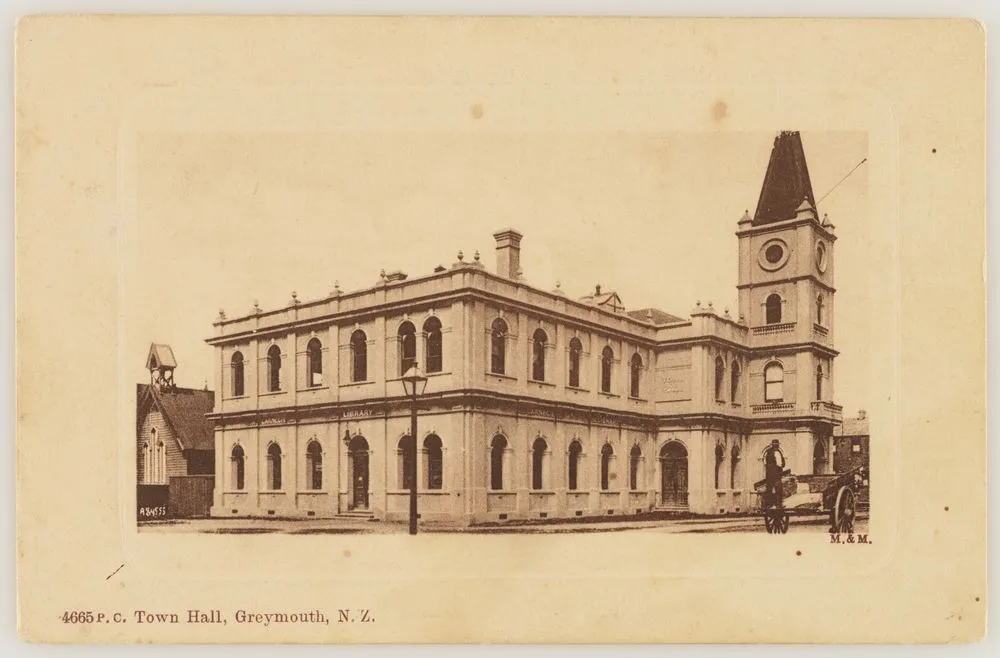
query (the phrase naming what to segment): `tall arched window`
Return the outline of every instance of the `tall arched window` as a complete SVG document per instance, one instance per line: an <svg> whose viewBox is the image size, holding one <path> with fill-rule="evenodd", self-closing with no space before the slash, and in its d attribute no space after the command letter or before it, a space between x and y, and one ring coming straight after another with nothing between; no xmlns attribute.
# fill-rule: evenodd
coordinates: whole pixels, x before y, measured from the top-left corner
<svg viewBox="0 0 1000 658"><path fill-rule="evenodd" d="M307 379L309 387L317 387L322 385L323 381L323 370L322 347L321 341L317 338L313 338L308 342L306 351L307 361Z"/></svg>
<svg viewBox="0 0 1000 658"><path fill-rule="evenodd" d="M736 403L740 402L740 384L741 370L738 361L734 360L731 367L731 377L730 381L731 395L731 402Z"/></svg>
<svg viewBox="0 0 1000 658"><path fill-rule="evenodd" d="M491 372L497 374L505 374L505 369L506 342L508 331L507 323L502 319L498 318L493 321L491 329Z"/></svg>
<svg viewBox="0 0 1000 658"><path fill-rule="evenodd" d="M404 375L416 362L416 331L414 325L408 321L401 324L398 331L400 356L400 375Z"/></svg>
<svg viewBox="0 0 1000 658"><path fill-rule="evenodd" d="M630 366L630 396L633 398L640 398L640 381L643 364L641 356L637 353L634 353L631 359Z"/></svg>
<svg viewBox="0 0 1000 658"><path fill-rule="evenodd" d="M604 444L601 451L600 473L601 483L601 490L607 490L610 488L611 469L614 451L610 444Z"/></svg>
<svg viewBox="0 0 1000 658"><path fill-rule="evenodd" d="M507 440L501 435L496 435L493 439L491 445L490 489L499 491L504 489L504 479L503 475L505 456L504 456L507 446Z"/></svg>
<svg viewBox="0 0 1000 658"><path fill-rule="evenodd" d="M546 458L547 446L545 440L541 438L537 438L534 442L532 448L532 489L537 490L543 489L545 484L544 470Z"/></svg>
<svg viewBox="0 0 1000 658"><path fill-rule="evenodd" d="M275 344L268 349L267 356L268 391L273 392L280 390L281 351L279 346Z"/></svg>
<svg viewBox="0 0 1000 658"><path fill-rule="evenodd" d="M532 379L536 381L545 381L545 357L547 338L545 331L540 328L535 330L532 339Z"/></svg>
<svg viewBox="0 0 1000 658"><path fill-rule="evenodd" d="M715 482L714 489L720 489L721 483L721 475L725 452L722 444L717 444L715 451Z"/></svg>
<svg viewBox="0 0 1000 658"><path fill-rule="evenodd" d="M631 450L629 464L629 484L631 492L639 489L640 483L639 477L641 460L641 450L637 444Z"/></svg>
<svg viewBox="0 0 1000 658"><path fill-rule="evenodd" d="M150 429L150 436L148 444L149 448L149 454L148 459L149 463L148 468L145 474L145 482L149 484L156 484L159 482L158 463L157 464L158 453L157 446L159 442L157 429L155 427Z"/></svg>
<svg viewBox="0 0 1000 658"><path fill-rule="evenodd" d="M440 320L435 317L430 317L424 322L423 329L425 336L425 358L426 366L425 371L428 373L435 373L443 371L443 355L442 326Z"/></svg>
<svg viewBox="0 0 1000 658"><path fill-rule="evenodd" d="M574 337L569 344L569 386L574 387L580 387L580 367L582 351L582 343L578 338Z"/></svg>
<svg viewBox="0 0 1000 658"><path fill-rule="evenodd" d="M715 365L715 398L718 402L724 400L723 396L724 388L725 363L721 356L716 358Z"/></svg>
<svg viewBox="0 0 1000 658"><path fill-rule="evenodd" d="M352 381L357 382L367 381L367 339L366 334L359 329L354 331L351 337L352 371Z"/></svg>
<svg viewBox="0 0 1000 658"><path fill-rule="evenodd" d="M318 441L313 440L308 443L306 454L307 476L307 483L310 490L322 490L322 450Z"/></svg>
<svg viewBox="0 0 1000 658"><path fill-rule="evenodd" d="M426 474L426 488L432 490L439 490L443 488L443 447L441 439L436 434L431 434L424 439L424 451L426 458L424 471Z"/></svg>
<svg viewBox="0 0 1000 658"><path fill-rule="evenodd" d="M766 308L766 324L774 324L782 322L782 302L781 298L777 293L773 293L766 298L765 306Z"/></svg>
<svg viewBox="0 0 1000 658"><path fill-rule="evenodd" d="M815 383L815 393L817 401L823 400L823 369L821 365L819 365L816 370Z"/></svg>
<svg viewBox="0 0 1000 658"><path fill-rule="evenodd" d="M816 323L820 325L824 325L824 302L823 295L821 294L816 297Z"/></svg>
<svg viewBox="0 0 1000 658"><path fill-rule="evenodd" d="M242 353L238 351L233 354L231 361L231 392L233 397L240 397L244 395L244 359Z"/></svg>
<svg viewBox="0 0 1000 658"><path fill-rule="evenodd" d="M765 402L781 402L783 399L783 369L780 363L773 362L766 366L764 371L765 389Z"/></svg>
<svg viewBox="0 0 1000 658"><path fill-rule="evenodd" d="M737 488L736 483L736 479L737 467L740 460L740 450L738 445L734 444L731 450L730 473L730 488L734 490Z"/></svg>
<svg viewBox="0 0 1000 658"><path fill-rule="evenodd" d="M270 490L281 490L282 486L282 454L280 446L276 443L272 443L268 446L267 455L267 485Z"/></svg>
<svg viewBox="0 0 1000 658"><path fill-rule="evenodd" d="M570 445L568 453L568 489L576 491L579 487L579 469L582 452L582 445L578 440L574 440Z"/></svg>
<svg viewBox="0 0 1000 658"><path fill-rule="evenodd" d="M413 442L412 438L408 436L404 436L399 441L397 447L398 479L399 489L409 490L413 481L412 470L412 461L415 457L413 449Z"/></svg>
<svg viewBox="0 0 1000 658"><path fill-rule="evenodd" d="M244 451L240 445L236 445L232 448L230 462L231 467L230 472L230 486L235 490L243 490L245 487L245 455Z"/></svg>
<svg viewBox="0 0 1000 658"><path fill-rule="evenodd" d="M611 393L612 370L614 359L614 354L611 346L605 346L602 352L601 365L601 391L607 393Z"/></svg>
<svg viewBox="0 0 1000 658"><path fill-rule="evenodd" d="M151 483L151 449L149 441L142 443L142 475L139 483L146 484Z"/></svg>

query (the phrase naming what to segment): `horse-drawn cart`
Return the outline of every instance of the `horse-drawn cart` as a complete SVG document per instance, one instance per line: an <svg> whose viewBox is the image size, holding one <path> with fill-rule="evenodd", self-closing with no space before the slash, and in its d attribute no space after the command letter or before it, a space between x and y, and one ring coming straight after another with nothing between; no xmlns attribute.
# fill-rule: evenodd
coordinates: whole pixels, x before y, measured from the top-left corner
<svg viewBox="0 0 1000 658"><path fill-rule="evenodd" d="M830 533L852 533L857 509L858 493L864 479L863 466L844 473L815 475L791 475L789 470L783 471L780 491L776 496L768 495L765 479L754 483L755 492L760 496L762 514L767 532L771 534L787 533L791 516L830 514Z"/></svg>

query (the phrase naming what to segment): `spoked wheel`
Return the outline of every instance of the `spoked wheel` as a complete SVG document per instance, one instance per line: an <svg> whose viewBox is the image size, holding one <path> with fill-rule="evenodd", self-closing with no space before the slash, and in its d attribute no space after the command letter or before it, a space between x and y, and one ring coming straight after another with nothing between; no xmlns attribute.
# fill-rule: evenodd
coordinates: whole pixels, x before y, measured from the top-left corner
<svg viewBox="0 0 1000 658"><path fill-rule="evenodd" d="M779 512L779 517L777 521L777 528L781 534L787 534L789 526L790 518L788 514L784 512Z"/></svg>
<svg viewBox="0 0 1000 658"><path fill-rule="evenodd" d="M766 531L770 534L783 534L787 533L789 525L789 515L780 509L767 509L764 513L764 518Z"/></svg>
<svg viewBox="0 0 1000 658"><path fill-rule="evenodd" d="M849 488L845 486L838 491L834 507L831 511L831 532L836 533L853 533L855 514L856 509L854 492Z"/></svg>

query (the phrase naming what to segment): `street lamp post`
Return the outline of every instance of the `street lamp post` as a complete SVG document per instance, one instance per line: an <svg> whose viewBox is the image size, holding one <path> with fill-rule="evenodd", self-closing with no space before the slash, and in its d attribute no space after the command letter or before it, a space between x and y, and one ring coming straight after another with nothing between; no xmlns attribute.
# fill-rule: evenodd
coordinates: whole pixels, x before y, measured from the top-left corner
<svg viewBox="0 0 1000 658"><path fill-rule="evenodd" d="M417 534L417 446L417 397L424 392L427 382L427 378L422 372L415 361L402 377L404 389L411 402L411 415L410 448L411 454L408 466L410 487L409 500L409 534L413 535Z"/></svg>

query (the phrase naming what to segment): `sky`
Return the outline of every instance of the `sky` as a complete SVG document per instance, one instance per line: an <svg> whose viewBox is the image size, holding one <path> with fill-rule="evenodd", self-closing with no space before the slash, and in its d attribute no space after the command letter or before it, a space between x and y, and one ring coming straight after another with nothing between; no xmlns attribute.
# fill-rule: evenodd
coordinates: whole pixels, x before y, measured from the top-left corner
<svg viewBox="0 0 1000 658"><path fill-rule="evenodd" d="M135 240L128 245L139 265L123 305L128 346L138 351L124 371L138 382L149 380L143 364L149 342L170 343L179 362L175 380L184 387L213 386L211 348L203 342L215 332L211 324L221 308L231 317L246 314L256 299L264 310L287 305L293 290L301 301L325 297L336 282L346 291L374 285L382 268L416 276L453 263L460 249L469 259L478 249L487 268L495 269L493 231L510 225L523 233L521 262L527 283L549 291L559 282L568 296L581 297L598 285L618 292L627 308L656 307L686 318L697 301L736 311L737 246L736 223L746 209L754 213L775 132L704 131L634 132L618 130L466 131L180 132L159 130L137 135ZM818 208L836 225L836 349L834 399L851 415L868 404L877 376L866 364L877 304L865 283L886 266L884 232L873 230L868 191L870 161L836 184L869 153L866 132L801 132Z"/></svg>

